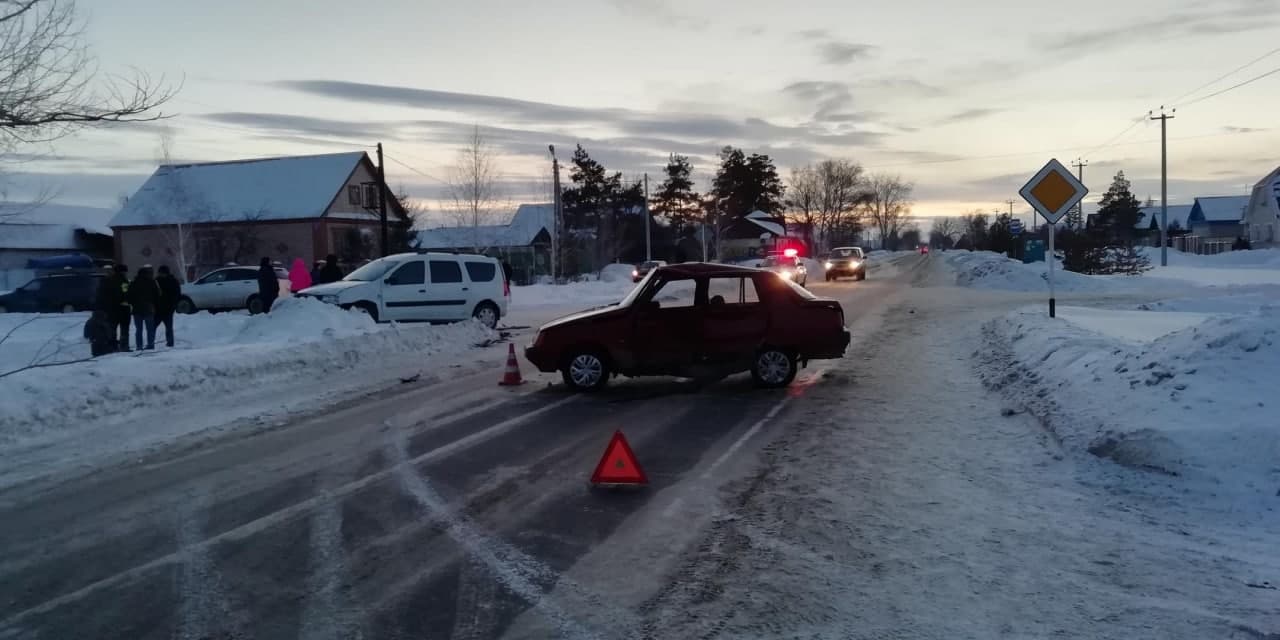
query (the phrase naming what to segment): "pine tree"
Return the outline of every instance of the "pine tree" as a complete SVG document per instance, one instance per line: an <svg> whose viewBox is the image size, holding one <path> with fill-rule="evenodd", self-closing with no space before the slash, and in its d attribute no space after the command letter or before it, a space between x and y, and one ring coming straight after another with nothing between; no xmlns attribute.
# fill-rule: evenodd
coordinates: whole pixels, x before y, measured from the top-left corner
<svg viewBox="0 0 1280 640"><path fill-rule="evenodd" d="M664 216L670 221L677 238L687 237L695 232L702 215L701 197L693 190L692 169L688 157L677 154L671 154L665 170L666 177L651 200L651 210L654 215Z"/></svg>
<svg viewBox="0 0 1280 640"><path fill-rule="evenodd" d="M720 153L721 165L714 180L711 195L716 199L716 208L722 217L739 218L759 209L767 213L781 213L783 205L784 186L771 159L767 155L753 154L748 158L740 149L725 146Z"/></svg>
<svg viewBox="0 0 1280 640"><path fill-rule="evenodd" d="M1111 185L1100 201L1100 207L1096 219L1100 228L1105 230L1114 242L1132 242L1135 235L1135 228L1142 217L1141 202L1132 194L1130 181L1125 177L1124 172L1120 171L1116 175Z"/></svg>

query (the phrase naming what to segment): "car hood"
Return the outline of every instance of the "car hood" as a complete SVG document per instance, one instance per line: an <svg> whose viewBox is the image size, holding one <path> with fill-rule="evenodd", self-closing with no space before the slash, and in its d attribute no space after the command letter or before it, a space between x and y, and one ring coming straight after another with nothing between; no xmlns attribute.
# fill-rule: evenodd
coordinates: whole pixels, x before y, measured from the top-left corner
<svg viewBox="0 0 1280 640"><path fill-rule="evenodd" d="M298 292L301 295L319 296L332 295L336 295L344 291L363 285L369 284L368 282L358 281L338 281L335 282L317 285L304 289Z"/></svg>
<svg viewBox="0 0 1280 640"><path fill-rule="evenodd" d="M590 309L571 314L551 321L541 326L539 330L545 330L570 324L589 319L597 318L597 319L609 317L622 313L625 309L614 304Z"/></svg>

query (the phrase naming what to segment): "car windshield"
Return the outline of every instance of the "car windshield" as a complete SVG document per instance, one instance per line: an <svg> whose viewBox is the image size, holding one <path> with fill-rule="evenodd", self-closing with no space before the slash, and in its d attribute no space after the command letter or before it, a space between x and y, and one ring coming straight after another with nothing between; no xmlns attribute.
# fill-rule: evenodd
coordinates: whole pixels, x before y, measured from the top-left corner
<svg viewBox="0 0 1280 640"><path fill-rule="evenodd" d="M856 249L835 249L832 253L832 258L855 258L860 257Z"/></svg>
<svg viewBox="0 0 1280 640"><path fill-rule="evenodd" d="M640 265L640 270L647 270L655 267L659 264L651 261L649 262L645 262Z"/></svg>
<svg viewBox="0 0 1280 640"><path fill-rule="evenodd" d="M344 281L368 282L376 280L380 278L390 270L400 263L397 261L384 258L369 263L357 269L343 278Z"/></svg>

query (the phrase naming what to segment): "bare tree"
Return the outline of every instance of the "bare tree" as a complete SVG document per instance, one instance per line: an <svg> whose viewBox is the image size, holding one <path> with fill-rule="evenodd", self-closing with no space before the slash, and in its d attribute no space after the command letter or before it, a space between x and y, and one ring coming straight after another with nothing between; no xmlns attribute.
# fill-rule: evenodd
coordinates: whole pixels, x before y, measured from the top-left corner
<svg viewBox="0 0 1280 640"><path fill-rule="evenodd" d="M931 245L944 249L950 249L964 232L964 226L960 218L949 216L934 218L930 232Z"/></svg>
<svg viewBox="0 0 1280 640"><path fill-rule="evenodd" d="M811 239L816 241L821 229L821 211L822 189L817 171L810 165L800 167L793 167L787 182L787 189L785 202L788 222L808 228L815 235Z"/></svg>
<svg viewBox="0 0 1280 640"><path fill-rule="evenodd" d="M129 78L102 79L83 38L82 24L77 15L75 0L0 0L0 144L8 145L56 139L78 127L104 123L150 121L164 117L156 110L176 92L142 72L136 72Z"/></svg>
<svg viewBox="0 0 1280 640"><path fill-rule="evenodd" d="M914 187L912 183L903 180L900 176L885 174L873 174L867 181L867 198L864 207L868 216L878 231L882 248L888 240L899 232L907 218L912 203L911 198Z"/></svg>
<svg viewBox="0 0 1280 640"><path fill-rule="evenodd" d="M184 283L188 281L188 270L194 266L198 257L195 234L195 223L204 212L198 210L196 199L190 192L181 173L174 168L174 133L166 127L160 134L156 153L159 166L157 172L168 171L167 178L157 202L144 203L140 206L149 206L147 214L149 221L156 225L166 245L166 250L171 252L177 263L178 278ZM121 206L128 206L127 196Z"/></svg>
<svg viewBox="0 0 1280 640"><path fill-rule="evenodd" d="M463 147L459 150L448 179L449 192L452 202L451 214L456 226L472 228L472 249L479 254L489 248L479 230L483 226L495 224L495 219L503 207L500 186L501 176L497 164L497 153L482 135L477 124Z"/></svg>
<svg viewBox="0 0 1280 640"><path fill-rule="evenodd" d="M819 209L820 239L824 249L830 249L828 245L837 228L856 232L862 227L863 213L859 205L864 205L869 201L870 197L862 167L854 162L846 160L824 160L814 169L819 189Z"/></svg>

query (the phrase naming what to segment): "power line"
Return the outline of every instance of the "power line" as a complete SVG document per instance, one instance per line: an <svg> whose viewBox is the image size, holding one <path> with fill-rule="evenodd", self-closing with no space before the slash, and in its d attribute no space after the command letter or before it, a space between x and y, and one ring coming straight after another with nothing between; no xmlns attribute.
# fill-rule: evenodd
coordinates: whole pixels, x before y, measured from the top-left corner
<svg viewBox="0 0 1280 640"><path fill-rule="evenodd" d="M1090 156L1094 153L1114 145L1121 139L1139 125L1146 121L1146 113L1141 116L1134 118L1130 125L1123 130L1118 134L1109 139L1102 144L1082 154L1082 157Z"/></svg>
<svg viewBox="0 0 1280 640"><path fill-rule="evenodd" d="M1277 53L1280 53L1280 48L1276 48L1251 61L1232 70L1179 96L1168 103L1176 106L1182 100L1233 75L1238 72L1251 66Z"/></svg>
<svg viewBox="0 0 1280 640"><path fill-rule="evenodd" d="M389 160L418 175L434 180L445 186L449 186L448 183L432 175L418 169L394 157L384 154L384 157Z"/></svg>
<svg viewBox="0 0 1280 640"><path fill-rule="evenodd" d="M1221 90L1196 99L1181 106L1184 108L1207 100L1253 83L1275 74L1280 73L1280 66L1267 72Z"/></svg>

